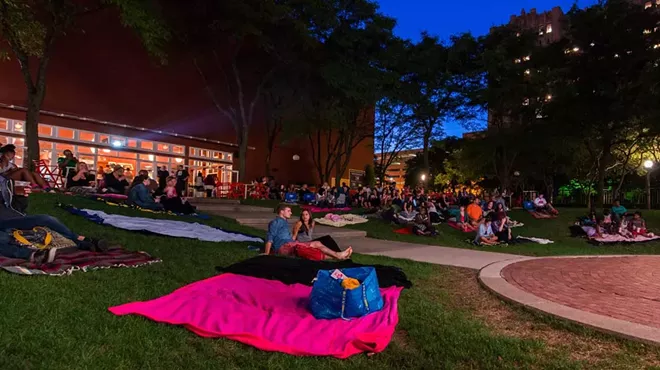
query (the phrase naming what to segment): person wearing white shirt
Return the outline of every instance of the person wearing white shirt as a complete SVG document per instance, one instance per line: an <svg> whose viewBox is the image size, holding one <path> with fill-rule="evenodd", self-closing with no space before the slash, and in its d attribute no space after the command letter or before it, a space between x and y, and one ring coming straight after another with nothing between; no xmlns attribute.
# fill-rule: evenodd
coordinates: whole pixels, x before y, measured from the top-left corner
<svg viewBox="0 0 660 370"><path fill-rule="evenodd" d="M536 211L543 212L551 213L552 214L556 214L558 213L546 199L545 199L543 194L541 194L533 201Z"/></svg>

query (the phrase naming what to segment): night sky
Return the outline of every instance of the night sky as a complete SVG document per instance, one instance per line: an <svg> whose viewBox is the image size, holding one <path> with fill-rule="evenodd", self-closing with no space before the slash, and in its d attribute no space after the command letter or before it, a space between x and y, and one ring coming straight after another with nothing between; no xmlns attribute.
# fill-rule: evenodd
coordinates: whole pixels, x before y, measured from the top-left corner
<svg viewBox="0 0 660 370"><path fill-rule="evenodd" d="M450 35L465 32L470 32L476 36L486 34L490 27L508 23L510 15L519 14L523 8L528 12L532 8L536 8L538 13L549 10L555 6L560 6L566 13L575 1L571 0L470 0L466 1L446 0L377 0L381 8L381 12L397 19L396 33L401 37L415 40L419 38L420 33L424 30L443 39L447 39ZM459 136L466 130L456 123L449 123L444 126L447 135ZM597 0L578 0L578 6L583 7L594 4ZM476 123L485 124L485 118Z"/></svg>

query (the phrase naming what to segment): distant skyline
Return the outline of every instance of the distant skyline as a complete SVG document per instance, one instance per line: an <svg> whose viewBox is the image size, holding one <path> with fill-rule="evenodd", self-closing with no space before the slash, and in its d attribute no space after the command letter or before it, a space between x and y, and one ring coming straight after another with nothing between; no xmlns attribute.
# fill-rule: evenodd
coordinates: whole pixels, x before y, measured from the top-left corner
<svg viewBox="0 0 660 370"><path fill-rule="evenodd" d="M486 34L492 26L507 24L511 15L518 15L523 8L526 12L535 7L538 13L549 10L556 6L560 6L565 13L576 3L581 7L595 4L598 0L505 0L482 0L462 1L440 0L377 0L381 12L397 19L397 26L395 31L398 36L416 41L424 30L445 40L454 34L469 32L476 36L480 36ZM460 136L467 131L456 122L451 122L444 125L447 136Z"/></svg>

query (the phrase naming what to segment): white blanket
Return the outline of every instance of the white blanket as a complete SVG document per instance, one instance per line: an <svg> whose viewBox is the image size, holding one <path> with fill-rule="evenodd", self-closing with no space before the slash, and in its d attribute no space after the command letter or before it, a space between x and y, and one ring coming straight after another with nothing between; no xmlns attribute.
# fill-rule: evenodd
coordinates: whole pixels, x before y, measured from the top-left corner
<svg viewBox="0 0 660 370"><path fill-rule="evenodd" d="M551 244L555 242L553 241L548 239L532 237L517 236L518 239L522 239L527 240L540 244Z"/></svg>
<svg viewBox="0 0 660 370"><path fill-rule="evenodd" d="M91 215L97 216L103 219L103 223L122 229L134 231L147 231L158 234L167 236L189 238L212 242L255 242L262 243L263 239L235 233L227 232L213 227L198 223L191 223L180 221L134 217L112 214L108 214L101 211L87 209L81 210Z"/></svg>

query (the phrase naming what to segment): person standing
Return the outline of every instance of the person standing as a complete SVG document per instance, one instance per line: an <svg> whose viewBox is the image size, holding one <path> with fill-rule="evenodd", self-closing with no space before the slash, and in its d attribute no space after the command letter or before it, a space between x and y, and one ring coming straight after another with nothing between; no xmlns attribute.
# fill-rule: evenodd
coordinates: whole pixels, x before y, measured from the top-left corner
<svg viewBox="0 0 660 370"><path fill-rule="evenodd" d="M184 169L184 165L179 165L178 169L176 173L176 180L177 178L176 188L177 192L180 197L185 197L187 193L186 192L186 187L189 176L188 170Z"/></svg>

